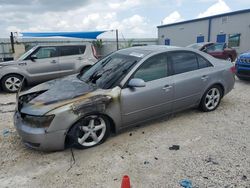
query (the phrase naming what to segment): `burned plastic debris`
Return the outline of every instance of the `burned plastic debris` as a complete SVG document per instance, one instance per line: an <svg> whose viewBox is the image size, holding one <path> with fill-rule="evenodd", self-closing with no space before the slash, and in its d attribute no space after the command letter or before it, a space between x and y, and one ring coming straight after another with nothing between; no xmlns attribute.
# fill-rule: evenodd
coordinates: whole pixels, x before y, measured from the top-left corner
<svg viewBox="0 0 250 188"><path fill-rule="evenodd" d="M180 148L180 146L178 145L171 145L173 146L169 147L169 150L179 150Z"/></svg>

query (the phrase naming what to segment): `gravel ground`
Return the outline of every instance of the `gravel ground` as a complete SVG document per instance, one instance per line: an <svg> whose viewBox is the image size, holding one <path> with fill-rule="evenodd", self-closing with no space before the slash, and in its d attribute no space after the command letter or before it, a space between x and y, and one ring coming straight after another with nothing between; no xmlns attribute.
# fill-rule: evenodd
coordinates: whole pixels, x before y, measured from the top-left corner
<svg viewBox="0 0 250 188"><path fill-rule="evenodd" d="M192 181L193 187L216 187L232 188L237 187L250 188L250 83L237 80L234 90L223 99L220 106L215 112L203 113L196 110L190 110L148 123L139 127L133 128L110 138L103 145L86 150L72 150L75 158L75 164L70 149L61 152L45 153L27 149L22 143L13 126L12 116L15 105L15 95L0 93L0 187L83 187L90 188L103 187L116 188L120 187L121 177L126 174L130 176L132 187L136 188L171 188L180 187L179 183L183 178ZM168 149L173 145L181 145L178 151Z"/></svg>

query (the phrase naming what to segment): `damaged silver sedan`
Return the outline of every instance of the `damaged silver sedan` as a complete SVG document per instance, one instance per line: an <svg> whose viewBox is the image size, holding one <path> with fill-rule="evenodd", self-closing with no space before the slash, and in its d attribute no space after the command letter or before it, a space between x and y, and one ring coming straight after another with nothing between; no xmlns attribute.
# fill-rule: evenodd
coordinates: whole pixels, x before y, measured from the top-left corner
<svg viewBox="0 0 250 188"><path fill-rule="evenodd" d="M60 79L49 81L32 88L30 90L18 93L17 98L17 107L14 116L14 124L25 145L36 149L50 151L61 150L67 147L87 148L95 146L104 142L112 132L116 133L127 127L152 119L175 112L189 108L198 107L204 111L214 111L218 106L222 97L232 90L234 83L234 68L231 63L218 60L202 52L184 48L160 46L147 46L145 47L137 47L120 50L106 57L98 62L83 75L73 75Z"/></svg>

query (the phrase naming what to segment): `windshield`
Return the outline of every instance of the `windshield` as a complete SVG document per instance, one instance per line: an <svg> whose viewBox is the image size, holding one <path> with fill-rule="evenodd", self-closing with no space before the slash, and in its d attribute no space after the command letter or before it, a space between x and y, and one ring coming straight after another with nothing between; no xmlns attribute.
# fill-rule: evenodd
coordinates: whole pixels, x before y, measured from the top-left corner
<svg viewBox="0 0 250 188"><path fill-rule="evenodd" d="M96 86L104 89L108 89L117 86L124 77L129 70L142 58L134 56L120 54L118 53L114 53L97 62L94 66L93 66L83 75L79 77L79 79L87 83L97 84L96 85Z"/></svg>
<svg viewBox="0 0 250 188"><path fill-rule="evenodd" d="M20 56L18 59L20 61L24 60L24 59L36 49L36 47L34 47L32 48Z"/></svg>

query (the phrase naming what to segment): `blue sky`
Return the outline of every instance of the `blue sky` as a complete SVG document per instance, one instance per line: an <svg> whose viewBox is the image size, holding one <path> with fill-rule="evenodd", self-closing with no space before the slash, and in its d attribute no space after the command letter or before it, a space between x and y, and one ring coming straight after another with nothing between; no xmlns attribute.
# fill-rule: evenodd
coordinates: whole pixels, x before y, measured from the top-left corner
<svg viewBox="0 0 250 188"><path fill-rule="evenodd" d="M20 32L24 31L28 32L57 31L85 31L118 29L121 35L122 35L126 38L132 38L157 37L157 31L156 26L190 19L218 14L222 13L250 8L250 0L169 0L96 0L62 0L58 1L42 0L22 0L22 4L20 0L0 0L0 10L1 14L0 21L0 37L8 37L10 31L16 32ZM102 38L115 36L112 32L109 32L100 36Z"/></svg>

